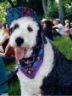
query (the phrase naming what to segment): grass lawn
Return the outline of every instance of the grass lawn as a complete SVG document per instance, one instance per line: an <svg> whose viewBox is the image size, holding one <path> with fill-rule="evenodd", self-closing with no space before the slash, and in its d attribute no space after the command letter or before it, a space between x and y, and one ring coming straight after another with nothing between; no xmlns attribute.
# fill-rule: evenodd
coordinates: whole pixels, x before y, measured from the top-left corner
<svg viewBox="0 0 72 96"><path fill-rule="evenodd" d="M66 37L59 37L55 38L53 43L64 55L68 58L66 59L72 60L72 41L69 37L65 36Z"/></svg>
<svg viewBox="0 0 72 96"><path fill-rule="evenodd" d="M9 92L8 91L9 95L10 96L19 96L20 95L20 91L19 82L17 78L12 78L14 79L10 80L9 85L9 90L8 88ZM6 65L7 66L7 70L10 71L15 71L15 63L11 62L13 63L8 63L10 64Z"/></svg>
<svg viewBox="0 0 72 96"><path fill-rule="evenodd" d="M52 43L66 56L69 60L72 60L72 42L69 37L56 37ZM18 95L16 96L20 95L19 83L17 79L13 79L9 84L9 95L15 96ZM15 64L14 63L12 64L7 65L7 69L10 70L14 70L14 66Z"/></svg>

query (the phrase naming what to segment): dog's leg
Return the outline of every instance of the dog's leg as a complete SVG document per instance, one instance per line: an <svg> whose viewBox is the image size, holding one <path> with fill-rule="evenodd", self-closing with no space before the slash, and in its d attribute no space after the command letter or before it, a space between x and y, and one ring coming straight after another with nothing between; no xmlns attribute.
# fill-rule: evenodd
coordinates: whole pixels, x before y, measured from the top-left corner
<svg viewBox="0 0 72 96"><path fill-rule="evenodd" d="M29 92L25 90L25 86L24 86L23 82L20 81L20 85L21 91L21 96L32 96L28 93Z"/></svg>
<svg viewBox="0 0 72 96"><path fill-rule="evenodd" d="M24 86L23 82L20 81L20 84L21 88L20 86L21 90L21 96L43 96L41 94L37 93L33 94L35 93L31 93L26 90L26 86Z"/></svg>
<svg viewBox="0 0 72 96"><path fill-rule="evenodd" d="M21 96L32 96L29 94L25 91L22 91L21 89Z"/></svg>
<svg viewBox="0 0 72 96"><path fill-rule="evenodd" d="M26 87L24 81L23 83L21 71L18 71L17 74L19 81L20 86L21 96L33 96L29 94L27 90L26 92Z"/></svg>

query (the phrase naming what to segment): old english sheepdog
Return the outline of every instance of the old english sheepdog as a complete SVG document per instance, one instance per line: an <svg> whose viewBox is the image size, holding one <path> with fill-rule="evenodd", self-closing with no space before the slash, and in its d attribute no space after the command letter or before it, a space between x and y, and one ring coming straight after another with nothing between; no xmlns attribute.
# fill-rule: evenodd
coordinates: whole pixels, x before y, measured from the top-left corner
<svg viewBox="0 0 72 96"><path fill-rule="evenodd" d="M26 16L28 17L23 17L12 22L10 29L11 37L9 42L12 47L14 47L15 51L16 62L18 70L17 74L20 82L21 94L21 96L37 96L54 95L65 95L72 94L72 62L66 59L65 56L60 53L50 42L46 37L45 38L41 29L40 24L38 24L32 17Z"/></svg>

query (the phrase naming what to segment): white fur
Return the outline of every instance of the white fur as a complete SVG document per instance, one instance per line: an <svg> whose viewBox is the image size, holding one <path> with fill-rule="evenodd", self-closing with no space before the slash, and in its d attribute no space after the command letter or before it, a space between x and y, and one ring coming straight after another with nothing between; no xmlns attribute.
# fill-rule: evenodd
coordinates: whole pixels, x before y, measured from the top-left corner
<svg viewBox="0 0 72 96"><path fill-rule="evenodd" d="M40 91L40 86L42 85L42 81L44 78L44 77L48 76L48 75L51 71L53 67L54 53L53 53L51 44L47 41L48 43L44 45L44 54L43 63L39 70L34 79L30 79L27 77L19 70L17 74L20 82L21 92L21 96L41 96ZM10 44L13 46L16 46L15 39L19 36L23 37L25 41L23 45L22 46L28 46L31 48L27 50L27 54L24 56L29 57L31 55L32 51L31 47L33 47L36 43L36 39L37 33L39 29L39 28L36 22L35 21L34 22L32 18L28 17L24 17L24 18L17 20L12 23L11 27L16 23L18 23L20 27L21 28L16 29L11 36L10 40ZM31 33L28 32L27 27L28 26L30 25L33 29L33 32Z"/></svg>

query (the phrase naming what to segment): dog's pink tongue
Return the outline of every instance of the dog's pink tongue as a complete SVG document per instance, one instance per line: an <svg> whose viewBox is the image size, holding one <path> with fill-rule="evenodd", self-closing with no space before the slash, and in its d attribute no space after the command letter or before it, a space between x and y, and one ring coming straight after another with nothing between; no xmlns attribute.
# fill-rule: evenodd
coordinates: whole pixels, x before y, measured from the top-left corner
<svg viewBox="0 0 72 96"><path fill-rule="evenodd" d="M15 56L17 61L18 59L18 61L24 57L25 53L24 48L20 47L22 48L17 47L19 48L15 48Z"/></svg>

